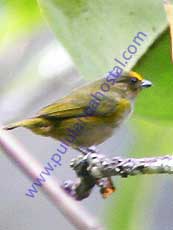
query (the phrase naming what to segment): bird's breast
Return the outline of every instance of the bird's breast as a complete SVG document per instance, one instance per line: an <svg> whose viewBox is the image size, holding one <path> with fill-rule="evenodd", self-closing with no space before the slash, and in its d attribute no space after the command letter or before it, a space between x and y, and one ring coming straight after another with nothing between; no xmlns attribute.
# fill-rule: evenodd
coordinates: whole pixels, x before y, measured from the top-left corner
<svg viewBox="0 0 173 230"><path fill-rule="evenodd" d="M108 124L112 126L112 127L116 127L118 126L127 119L128 119L131 114L132 114L133 110L133 102L130 101L126 99L121 99L116 106L115 111L111 114L110 115L108 118L106 118Z"/></svg>

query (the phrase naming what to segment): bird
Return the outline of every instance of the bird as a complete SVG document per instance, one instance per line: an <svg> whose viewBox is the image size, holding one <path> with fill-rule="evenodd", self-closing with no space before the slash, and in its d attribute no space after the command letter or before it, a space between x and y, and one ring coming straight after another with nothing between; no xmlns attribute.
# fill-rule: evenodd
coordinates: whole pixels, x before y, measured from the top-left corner
<svg viewBox="0 0 173 230"><path fill-rule="evenodd" d="M151 82L144 79L141 75L133 71L123 73L120 77L113 75L95 81L73 90L70 94L43 108L34 117L10 124L3 127L6 130L11 130L19 127L23 127L29 129L38 135L48 136L61 141L64 141L68 135L73 134L73 141L69 144L74 148L79 150L82 149L91 149L105 141L113 135L113 134L121 125L133 113L135 100L142 89L152 86Z"/></svg>
<svg viewBox="0 0 173 230"><path fill-rule="evenodd" d="M132 114L134 110L135 101L141 90L152 86L152 82L144 79L142 75L133 71L128 72L124 72L120 75L113 73L103 78L99 79L75 89L68 95L43 108L33 117L9 124L2 127L6 130L11 130L20 127L26 128L37 134L48 137L51 137L60 141L85 154L89 152L95 152L98 145L105 142L109 138L112 136ZM108 178L106 187L102 189L102 194L104 198L108 197L111 193L115 191L111 178Z"/></svg>

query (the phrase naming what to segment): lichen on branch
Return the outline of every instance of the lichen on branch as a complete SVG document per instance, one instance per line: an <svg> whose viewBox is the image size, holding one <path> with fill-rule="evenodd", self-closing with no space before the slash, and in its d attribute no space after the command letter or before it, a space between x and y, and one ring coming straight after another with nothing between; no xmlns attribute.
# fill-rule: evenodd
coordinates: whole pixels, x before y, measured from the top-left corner
<svg viewBox="0 0 173 230"><path fill-rule="evenodd" d="M100 187L100 192L104 198L108 197L115 189L111 180L111 176L118 176L125 177L138 175L145 174L173 174L173 156L152 157L146 158L131 158L113 157L111 160L103 155L96 153L89 153L85 155L80 155L76 158L72 160L70 165L77 175L77 182L69 181L65 181L62 187L72 196L77 200L81 200L88 197L92 190L95 185Z"/></svg>

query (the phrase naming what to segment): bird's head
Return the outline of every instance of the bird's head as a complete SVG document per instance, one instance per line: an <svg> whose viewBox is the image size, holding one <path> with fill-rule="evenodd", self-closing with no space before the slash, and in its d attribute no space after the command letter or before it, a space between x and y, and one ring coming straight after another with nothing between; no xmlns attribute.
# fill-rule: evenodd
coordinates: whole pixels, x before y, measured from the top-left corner
<svg viewBox="0 0 173 230"><path fill-rule="evenodd" d="M132 99L135 98L142 89L147 88L152 86L152 83L149 81L144 79L141 75L136 72L132 71L123 74L117 81L115 85L122 91L125 97L132 98Z"/></svg>

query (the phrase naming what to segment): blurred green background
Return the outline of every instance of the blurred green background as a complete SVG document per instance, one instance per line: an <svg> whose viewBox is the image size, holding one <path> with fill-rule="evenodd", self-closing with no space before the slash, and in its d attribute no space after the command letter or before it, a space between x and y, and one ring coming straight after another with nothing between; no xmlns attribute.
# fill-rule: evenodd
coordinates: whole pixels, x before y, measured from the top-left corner
<svg viewBox="0 0 173 230"><path fill-rule="evenodd" d="M0 99L0 115L1 123L8 123L34 114L40 108L70 92L71 89L87 81L93 80L104 75L115 66L114 58L120 58L122 53L131 43L134 37L139 31L146 32L148 36L147 40L142 44L134 58L128 63L127 70L131 68L141 73L147 79L152 81L154 86L141 94L137 101L134 114L130 121L116 134L108 141L100 146L100 150L104 153L110 152L110 156L119 155L139 157L163 155L172 153L173 145L172 139L173 133L172 123L173 111L173 65L170 60L170 43L166 17L163 6L163 0L147 0L143 1L131 0L106 0L87 0L41 0L37 1L31 0L8 0L0 0L0 7ZM173 230L172 216L173 210L172 187L172 180L170 176L162 175L155 176L138 176L125 179L115 178L115 183L118 191L108 200L102 200L97 190L86 200L81 203L110 230L120 230L124 229L131 230ZM51 229L74 229L41 194L34 200L30 200L24 196L25 191L32 183L2 154L0 163L1 195L0 200L1 204L0 229L23 229L27 230L46 229L51 225ZM23 129L12 131L41 162L45 163L58 145L57 141L35 135ZM73 149L64 157L63 167L56 170L55 174L59 180L75 177L68 166L70 159L77 154Z"/></svg>

